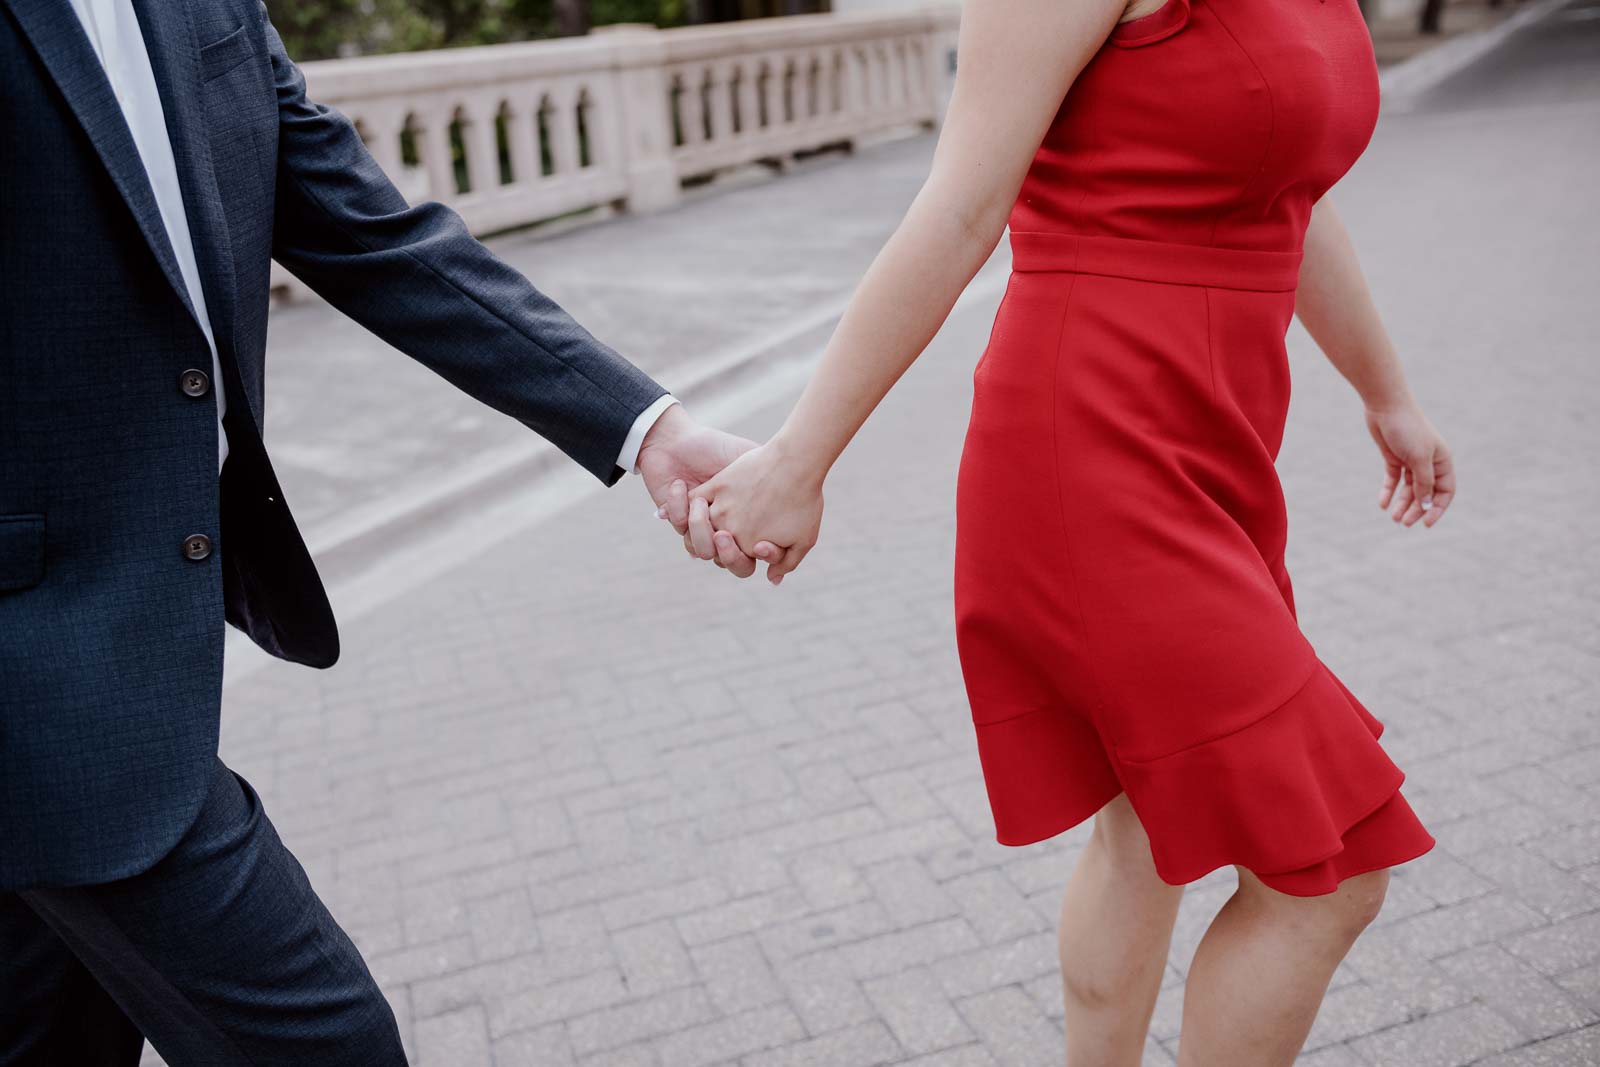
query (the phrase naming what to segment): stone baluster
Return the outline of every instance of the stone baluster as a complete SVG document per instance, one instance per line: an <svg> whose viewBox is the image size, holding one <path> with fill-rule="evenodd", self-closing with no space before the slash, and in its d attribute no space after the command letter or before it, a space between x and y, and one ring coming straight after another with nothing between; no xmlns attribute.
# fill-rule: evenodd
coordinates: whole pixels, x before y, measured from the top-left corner
<svg viewBox="0 0 1600 1067"><path fill-rule="evenodd" d="M520 84L513 87L508 98L507 137L513 182L520 187L527 187L542 177L538 142L538 111L540 92L536 85Z"/></svg>
<svg viewBox="0 0 1600 1067"><path fill-rule="evenodd" d="M768 75L762 88L762 94L769 127L774 130L782 126L784 119L782 98L784 71L782 54L772 53L765 57Z"/></svg>
<svg viewBox="0 0 1600 1067"><path fill-rule="evenodd" d="M610 149L602 101L590 86L585 85L580 87L575 104L575 117L581 121L580 125L587 148L588 167L601 167L607 165L610 159Z"/></svg>
<svg viewBox="0 0 1600 1067"><path fill-rule="evenodd" d="M922 60L921 39L908 37L903 43L903 52L905 68L905 83L907 87L908 102L914 107L920 108L926 97L924 89L924 77L925 67Z"/></svg>
<svg viewBox="0 0 1600 1067"><path fill-rule="evenodd" d="M726 95L726 83L721 67L717 65L708 65L701 70L701 86L698 94L701 99L701 114L709 131L707 141L714 144L719 144L725 141L730 131L726 109L721 105Z"/></svg>
<svg viewBox="0 0 1600 1067"><path fill-rule="evenodd" d="M890 73L890 106L897 110L905 110L910 108L910 89L906 81L910 73L910 64L906 60L906 39L897 36L886 45L890 59L888 66Z"/></svg>
<svg viewBox="0 0 1600 1067"><path fill-rule="evenodd" d="M463 104L464 120L463 140L470 191L476 195L488 194L499 188L501 175L496 130L498 110L498 94L475 94Z"/></svg>
<svg viewBox="0 0 1600 1067"><path fill-rule="evenodd" d="M717 83L713 98L713 104L717 117L714 124L719 140L725 142L735 137L735 123L734 119L740 85L734 77L739 69L737 62L729 61L721 64L717 69Z"/></svg>
<svg viewBox="0 0 1600 1067"><path fill-rule="evenodd" d="M826 119L828 108L826 104L828 71L825 51L815 48L809 55L807 77L808 108L813 122L820 122Z"/></svg>
<svg viewBox="0 0 1600 1067"><path fill-rule="evenodd" d="M419 149L428 178L430 197L447 203L458 196L455 184L450 134L451 112L446 104L435 102L420 115L421 131Z"/></svg>
<svg viewBox="0 0 1600 1067"><path fill-rule="evenodd" d="M846 109L852 117L857 117L866 112L868 108L869 92L869 58L866 46L846 46L844 51L845 65L845 95Z"/></svg>
<svg viewBox="0 0 1600 1067"><path fill-rule="evenodd" d="M368 133L367 147L372 156L391 181L399 181L403 175L404 167L401 145L401 137L407 115L401 107L374 107L361 115L363 125Z"/></svg>
<svg viewBox="0 0 1600 1067"><path fill-rule="evenodd" d="M552 94L553 113L550 120L551 147L555 176L563 177L575 174L580 167L580 157L576 107L577 87L569 82L557 87Z"/></svg>
<svg viewBox="0 0 1600 1067"><path fill-rule="evenodd" d="M942 29L936 27L919 38L919 66L923 73L923 122L928 129L943 119L948 102L952 81L949 46L951 42Z"/></svg>
<svg viewBox="0 0 1600 1067"><path fill-rule="evenodd" d="M742 60L739 65L741 75L737 89L741 119L741 138L749 138L759 131L760 108L758 96L759 62Z"/></svg>
<svg viewBox="0 0 1600 1067"><path fill-rule="evenodd" d="M799 66L796 54L785 52L779 60L779 121L786 127L792 127L800 116L799 97Z"/></svg>
<svg viewBox="0 0 1600 1067"><path fill-rule="evenodd" d="M682 90L679 96L679 115L685 147L698 146L706 140L704 129L704 99L702 91L704 72L703 68L687 66L680 69L680 83Z"/></svg>
<svg viewBox="0 0 1600 1067"><path fill-rule="evenodd" d="M871 92L870 90L871 110L877 112L888 110L890 104L887 51L881 39L868 44Z"/></svg>
<svg viewBox="0 0 1600 1067"><path fill-rule="evenodd" d="M909 70L908 79L915 106L920 113L931 110L933 97L929 66L926 59L927 47L927 40L925 36L918 36L908 40L907 46L908 66Z"/></svg>
<svg viewBox="0 0 1600 1067"><path fill-rule="evenodd" d="M861 93L858 104L863 114L871 113L877 106L879 84L877 76L877 52L870 41L863 44L859 50L861 85Z"/></svg>

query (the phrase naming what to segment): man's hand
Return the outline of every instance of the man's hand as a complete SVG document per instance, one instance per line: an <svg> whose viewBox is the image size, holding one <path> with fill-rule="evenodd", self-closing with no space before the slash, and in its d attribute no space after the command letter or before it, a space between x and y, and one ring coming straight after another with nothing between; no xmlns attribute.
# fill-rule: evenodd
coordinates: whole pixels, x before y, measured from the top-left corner
<svg viewBox="0 0 1600 1067"><path fill-rule="evenodd" d="M659 513L681 535L688 534L690 505L689 492L718 473L731 462L755 446L755 442L698 424L678 403L664 412L645 436L638 455L638 470ZM719 538L714 551L706 556L740 578L752 576L757 562L739 550L731 538Z"/></svg>

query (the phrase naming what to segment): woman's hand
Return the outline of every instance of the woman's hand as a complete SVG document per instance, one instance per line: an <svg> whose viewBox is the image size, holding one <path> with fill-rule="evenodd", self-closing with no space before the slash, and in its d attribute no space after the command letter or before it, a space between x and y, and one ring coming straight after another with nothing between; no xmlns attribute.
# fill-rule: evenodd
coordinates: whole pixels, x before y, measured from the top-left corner
<svg viewBox="0 0 1600 1067"><path fill-rule="evenodd" d="M898 227L864 275L783 430L766 446L746 454L692 494L698 514L684 543L691 554L736 570L745 551L768 563L768 578L776 583L797 566L815 542L820 523L824 475L882 399L937 333L961 292L994 251L1038 148L1076 75L1099 52L1126 6L1126 0L1008 0L965 6L960 22L956 83L942 124L931 173Z"/></svg>
<svg viewBox="0 0 1600 1067"><path fill-rule="evenodd" d="M690 553L709 561L738 551L766 562L768 579L775 585L797 567L817 541L823 509L822 474L813 473L807 466L787 457L778 442L770 442L741 456L690 494L689 530L684 539Z"/></svg>
<svg viewBox="0 0 1600 1067"><path fill-rule="evenodd" d="M1414 400L1408 400L1395 407L1378 410L1368 408L1365 413L1367 428L1382 454L1386 469L1384 483L1379 495L1379 506L1390 511L1391 518L1409 528L1420 518L1428 528L1440 520L1456 494L1456 479L1452 459L1445 442Z"/></svg>

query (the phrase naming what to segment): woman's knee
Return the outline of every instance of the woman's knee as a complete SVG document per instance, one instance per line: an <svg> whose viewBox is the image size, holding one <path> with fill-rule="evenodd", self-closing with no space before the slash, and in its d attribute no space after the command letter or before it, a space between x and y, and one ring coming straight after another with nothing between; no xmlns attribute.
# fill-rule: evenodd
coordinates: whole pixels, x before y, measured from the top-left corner
<svg viewBox="0 0 1600 1067"><path fill-rule="evenodd" d="M1124 869L1131 873L1142 873L1147 869L1153 877L1154 867L1148 837L1125 793L1120 793L1101 808L1095 817L1092 829L1092 837L1119 869Z"/></svg>
<svg viewBox="0 0 1600 1067"><path fill-rule="evenodd" d="M1376 920L1385 901L1390 879L1390 871L1386 868L1351 877L1343 881L1336 892L1347 894L1351 922L1358 933Z"/></svg>
<svg viewBox="0 0 1600 1067"><path fill-rule="evenodd" d="M1342 943L1351 943L1380 915L1391 877L1387 868L1345 878L1333 892L1311 897L1294 896L1271 888L1246 869L1240 868L1240 893L1254 905L1279 914L1285 920L1307 934Z"/></svg>

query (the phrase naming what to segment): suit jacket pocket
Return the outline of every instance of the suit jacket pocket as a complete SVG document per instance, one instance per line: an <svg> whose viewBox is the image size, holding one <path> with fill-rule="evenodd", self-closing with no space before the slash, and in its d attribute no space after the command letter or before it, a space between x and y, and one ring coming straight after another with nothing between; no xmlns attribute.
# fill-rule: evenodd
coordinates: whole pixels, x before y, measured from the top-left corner
<svg viewBox="0 0 1600 1067"><path fill-rule="evenodd" d="M201 48L200 55L201 76L203 81L210 81L229 72L253 54L254 50L246 26L242 25L230 34Z"/></svg>
<svg viewBox="0 0 1600 1067"><path fill-rule="evenodd" d="M45 516L41 514L0 515L0 591L27 589L36 585L43 579L45 559Z"/></svg>

